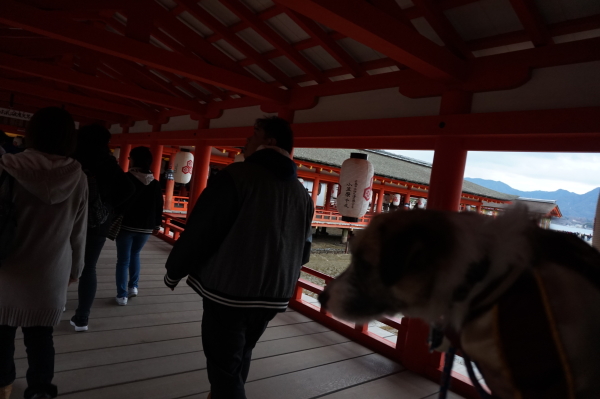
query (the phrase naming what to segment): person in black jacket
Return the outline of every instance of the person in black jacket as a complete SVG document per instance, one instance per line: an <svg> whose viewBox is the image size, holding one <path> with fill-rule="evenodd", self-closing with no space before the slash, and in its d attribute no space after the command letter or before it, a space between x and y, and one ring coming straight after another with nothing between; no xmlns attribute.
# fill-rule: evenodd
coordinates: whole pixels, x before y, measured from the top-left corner
<svg viewBox="0 0 600 399"><path fill-rule="evenodd" d="M88 223L85 254L85 265L79 281L78 292L78 307L70 322L76 331L87 331L90 312L95 296L97 287L96 264L106 240L107 234L113 218L113 210L124 202L133 194L135 189L133 184L119 166L115 158L110 154L109 143L111 136L110 132L102 126L95 124L86 126L80 128L78 134L78 143L75 158L80 162L88 180L89 195L88 200Z"/></svg>
<svg viewBox="0 0 600 399"><path fill-rule="evenodd" d="M182 278L187 277L187 284L203 297L202 341L207 363L207 371L213 399L246 399L244 385L249 372L252 350L270 321L278 313L286 310L300 274L301 266L309 261L313 202L303 185L298 181L296 166L290 156L293 146L293 134L289 124L283 119L275 117L256 120L254 135L249 138L244 153L245 161L229 165L210 180L197 202L183 232L170 253L166 266L165 284L173 290Z"/></svg>
<svg viewBox="0 0 600 399"><path fill-rule="evenodd" d="M123 218L121 229L116 239L117 249L116 281L117 285L117 295L116 300L118 305L126 305L129 298L137 296L141 264L140 263L140 253L151 233L157 233L161 225L163 208L163 197L159 182L155 180L150 168L152 161L152 155L147 147L136 147L130 151L130 169L127 175L135 187L135 194L124 204L120 208Z"/></svg>

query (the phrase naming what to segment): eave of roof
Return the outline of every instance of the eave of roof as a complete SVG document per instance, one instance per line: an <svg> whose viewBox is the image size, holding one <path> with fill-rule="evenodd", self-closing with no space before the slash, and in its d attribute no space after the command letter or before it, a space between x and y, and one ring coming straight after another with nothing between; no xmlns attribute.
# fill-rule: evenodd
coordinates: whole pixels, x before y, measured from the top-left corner
<svg viewBox="0 0 600 399"><path fill-rule="evenodd" d="M346 159L350 157L350 152L357 152L369 154L369 160L373 165L377 176L398 180L410 183L429 185L432 164L381 150L335 149L295 148L294 155L295 159L339 168ZM511 201L517 198L518 196L506 194L489 189L468 181L463 181L463 193L504 201Z"/></svg>

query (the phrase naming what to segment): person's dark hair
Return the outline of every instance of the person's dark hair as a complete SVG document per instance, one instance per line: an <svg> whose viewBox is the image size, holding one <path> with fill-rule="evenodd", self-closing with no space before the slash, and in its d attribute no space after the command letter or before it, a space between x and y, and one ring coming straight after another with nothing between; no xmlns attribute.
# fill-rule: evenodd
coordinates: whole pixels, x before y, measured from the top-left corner
<svg viewBox="0 0 600 399"><path fill-rule="evenodd" d="M47 107L37 111L30 120L26 130L26 147L50 154L69 156L74 152L76 144L76 133L74 121L70 113L63 109L56 107Z"/></svg>
<svg viewBox="0 0 600 399"><path fill-rule="evenodd" d="M275 138L277 146L291 153L294 146L293 132L289 123L284 119L274 116L272 117L258 118L255 123L255 128L260 128L264 130L265 134L265 138Z"/></svg>
<svg viewBox="0 0 600 399"><path fill-rule="evenodd" d="M13 139L9 136L2 130L0 130L0 144L11 143Z"/></svg>
<svg viewBox="0 0 600 399"><path fill-rule="evenodd" d="M85 167L92 167L93 165L109 156L110 152L108 145L112 134L104 127L98 124L91 124L80 128L77 137L77 148L75 154L75 158Z"/></svg>
<svg viewBox="0 0 600 399"><path fill-rule="evenodd" d="M133 148L130 152L130 158L134 161L134 166L146 170L150 170L153 159L152 152L151 154L150 150L146 147L141 146Z"/></svg>

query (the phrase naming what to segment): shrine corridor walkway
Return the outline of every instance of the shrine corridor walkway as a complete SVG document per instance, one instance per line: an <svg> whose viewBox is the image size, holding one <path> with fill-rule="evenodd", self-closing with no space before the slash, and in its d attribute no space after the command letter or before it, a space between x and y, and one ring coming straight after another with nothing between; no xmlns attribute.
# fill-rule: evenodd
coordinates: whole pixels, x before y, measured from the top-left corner
<svg viewBox="0 0 600 399"><path fill-rule="evenodd" d="M115 288L114 277L116 250L114 242L108 240L98 264L98 290L88 332L75 333L69 322L76 306L76 286L70 287L64 317L55 331L56 365L54 383L58 386L60 398L71 399L152 399L205 398L210 390L201 339L202 300L183 281L174 292L163 286L164 264L171 246L152 236L142 253L142 272L139 296L130 300L128 306L120 307L115 304ZM406 370L400 365L358 344L290 309L273 320L254 351L254 359L246 387L250 399L366 398L413 399L435 398L439 386ZM18 373L12 397L21 398L25 386L26 356L20 331L14 355Z"/></svg>

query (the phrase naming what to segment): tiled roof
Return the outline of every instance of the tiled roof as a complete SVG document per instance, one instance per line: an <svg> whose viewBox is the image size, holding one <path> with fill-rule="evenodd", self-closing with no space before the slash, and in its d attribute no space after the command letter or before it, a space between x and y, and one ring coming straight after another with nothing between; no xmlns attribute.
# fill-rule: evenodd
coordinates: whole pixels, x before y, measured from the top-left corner
<svg viewBox="0 0 600 399"><path fill-rule="evenodd" d="M308 161L335 167L341 167L341 164L349 157L351 152L357 152L369 154L368 160L373 164L377 176L385 177L408 182L429 185L431 170L431 164L425 162L379 150L330 149L302 148L296 148L294 151L294 159ZM464 181L462 191L466 193L501 200L514 200L517 196L494 191L476 184L468 181Z"/></svg>

